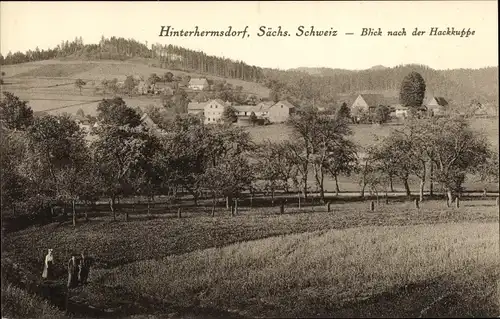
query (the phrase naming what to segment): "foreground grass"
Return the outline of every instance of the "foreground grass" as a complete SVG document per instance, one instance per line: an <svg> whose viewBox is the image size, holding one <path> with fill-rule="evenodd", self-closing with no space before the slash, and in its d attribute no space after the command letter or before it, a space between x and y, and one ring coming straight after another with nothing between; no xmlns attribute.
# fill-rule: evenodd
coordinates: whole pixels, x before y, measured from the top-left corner
<svg viewBox="0 0 500 319"><path fill-rule="evenodd" d="M487 275L498 276L498 272L493 273L498 265L498 223L463 223L451 224L386 227L367 227L289 235L236 244L221 248L213 248L157 260L140 261L101 273L100 284L119 287L182 306L197 305L203 307L215 307L250 316L332 316L345 305L405 285L440 279L448 282L442 293L461 289L468 286ZM433 301L426 294L418 296L415 311L421 311ZM498 294L485 297L490 306L498 307ZM485 291L475 291L476 297ZM468 315L457 310L458 315Z"/></svg>
<svg viewBox="0 0 500 319"><path fill-rule="evenodd" d="M140 260L166 257L173 254L181 254L201 249L226 246L233 243L264 238L274 236L322 230L367 226L428 224L453 222L474 221L487 222L498 221L498 208L488 201L462 202L463 207L459 209L437 209L439 204L442 208L442 203L425 202L420 210L413 209L411 203L382 205L373 212L368 211L368 203L356 203L332 205L333 212L327 214L321 206L322 212L297 212L296 208L287 209L288 214L277 215L279 208L263 209L242 209L241 215L233 217L220 215L213 218L208 214L197 213L182 219L175 218L175 214L157 214L155 219L147 220L144 216L132 215L129 223L123 221L113 222L111 216L95 217L88 223L79 222L75 229L68 224L55 223L39 227L33 227L10 234L2 238L2 256L10 258L35 274L41 274L44 256L48 248L53 248L57 267L61 272L62 279L65 275L64 265L72 252L79 252L84 248L100 262L99 267L108 268Z"/></svg>
<svg viewBox="0 0 500 319"><path fill-rule="evenodd" d="M67 318L64 313L50 304L45 300L37 296L29 294L24 290L14 286L3 280L1 290L1 312L2 318L40 318L44 319L59 318Z"/></svg>

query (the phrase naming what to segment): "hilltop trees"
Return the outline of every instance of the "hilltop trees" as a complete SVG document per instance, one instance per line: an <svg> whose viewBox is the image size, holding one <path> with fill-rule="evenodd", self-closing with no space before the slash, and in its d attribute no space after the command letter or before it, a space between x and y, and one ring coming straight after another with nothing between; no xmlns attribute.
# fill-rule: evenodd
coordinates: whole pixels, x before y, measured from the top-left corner
<svg viewBox="0 0 500 319"><path fill-rule="evenodd" d="M404 106L409 107L413 109L416 109L423 105L422 104L425 96L426 84L422 76L417 72L413 71L404 78L401 84L399 96L400 103Z"/></svg>
<svg viewBox="0 0 500 319"><path fill-rule="evenodd" d="M4 98L0 103L0 120L4 121L7 127L8 128L14 130L24 130L28 128L33 122L33 113L32 109L28 106L26 101L23 101L13 94L9 92L3 92Z"/></svg>

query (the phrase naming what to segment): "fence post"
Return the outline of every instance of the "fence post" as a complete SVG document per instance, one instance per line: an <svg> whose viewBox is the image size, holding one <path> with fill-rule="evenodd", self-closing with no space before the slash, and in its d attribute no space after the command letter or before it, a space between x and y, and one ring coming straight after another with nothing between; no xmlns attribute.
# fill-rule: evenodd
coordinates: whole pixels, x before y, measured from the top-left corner
<svg viewBox="0 0 500 319"><path fill-rule="evenodd" d="M375 205L374 201L371 201L370 204L370 210L373 211L374 211L375 207Z"/></svg>
<svg viewBox="0 0 500 319"><path fill-rule="evenodd" d="M238 199L235 199L234 202L234 214L235 216L238 212Z"/></svg>
<svg viewBox="0 0 500 319"><path fill-rule="evenodd" d="M182 210L182 209L183 208L179 207L177 212L178 218L181 218Z"/></svg>
<svg viewBox="0 0 500 319"><path fill-rule="evenodd" d="M417 197L414 201L415 208L418 209L419 209L419 200Z"/></svg>
<svg viewBox="0 0 500 319"><path fill-rule="evenodd" d="M285 204L284 206L284 201L282 201L280 205L280 214L284 214L284 211L285 207L284 209Z"/></svg>

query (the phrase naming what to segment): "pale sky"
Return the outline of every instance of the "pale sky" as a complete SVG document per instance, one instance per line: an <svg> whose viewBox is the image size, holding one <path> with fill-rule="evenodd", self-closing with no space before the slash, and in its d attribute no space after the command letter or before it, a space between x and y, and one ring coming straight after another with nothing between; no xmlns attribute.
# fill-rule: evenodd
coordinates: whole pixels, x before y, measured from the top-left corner
<svg viewBox="0 0 500 319"><path fill-rule="evenodd" d="M44 49L55 47L63 40L71 40L80 35L85 43L98 43L101 36L132 38L141 42L171 44L202 51L208 54L240 60L252 65L285 69L299 67L325 67L351 69L364 69L377 65L392 66L411 63L424 64L436 69L459 68L475 68L498 65L498 18L496 1L440 1L346 2L156 2L0 2L0 9L0 51L4 56L9 52L24 51L38 47ZM180 29L193 30L196 25L202 30L226 30L230 25L235 30L242 30L248 25L250 38L184 37L158 37L162 25ZM366 28L381 28L383 32L405 28L408 36L396 37L360 37L361 29ZM296 37L295 33L301 24L308 30L312 24L316 30L338 30L337 37ZM443 30L453 27L457 30L470 29L476 34L468 37L450 36L427 36L432 26ZM257 32L261 26L281 28L292 34L288 37L258 37ZM427 32L424 36L417 37L410 34L416 27ZM348 36L347 31L356 34Z"/></svg>

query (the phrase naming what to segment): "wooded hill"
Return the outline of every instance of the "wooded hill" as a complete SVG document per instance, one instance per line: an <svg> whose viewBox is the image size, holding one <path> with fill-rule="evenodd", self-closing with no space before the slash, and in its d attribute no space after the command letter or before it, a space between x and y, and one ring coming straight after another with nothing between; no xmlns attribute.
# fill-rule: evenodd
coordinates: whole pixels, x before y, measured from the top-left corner
<svg viewBox="0 0 500 319"><path fill-rule="evenodd" d="M420 72L426 82L428 93L445 97L453 107L467 107L473 99L485 104L498 107L498 67L475 69L436 70L423 65L405 65L389 68L379 66L360 71L324 68L300 68L292 70L265 69L222 57L210 56L200 51L195 51L172 45L152 44L150 49L147 42L144 44L134 40L112 37L108 39L103 37L98 44L84 44L81 37L71 42L64 41L54 49L42 50L37 48L33 51L10 53L5 57L0 54L0 64L4 65L59 58L68 58L94 60L125 60L133 58L147 58L152 65L174 70L179 70L260 83L271 89L271 98L275 100L286 98L301 106L311 105L329 107L337 105L338 95L367 91L388 91L397 92L403 77L412 71Z"/></svg>

